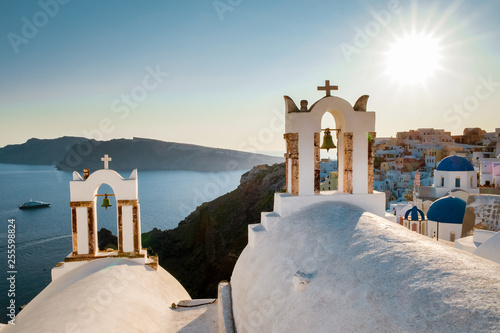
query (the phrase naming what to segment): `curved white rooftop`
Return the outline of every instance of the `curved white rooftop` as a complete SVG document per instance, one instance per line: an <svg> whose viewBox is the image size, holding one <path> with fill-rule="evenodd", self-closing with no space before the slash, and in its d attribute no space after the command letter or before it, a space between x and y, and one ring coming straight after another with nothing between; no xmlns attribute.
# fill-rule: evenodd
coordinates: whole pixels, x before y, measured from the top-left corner
<svg viewBox="0 0 500 333"><path fill-rule="evenodd" d="M170 308L171 304L190 299L189 295L179 282L159 266L158 271L129 259L100 259L91 261L63 275L50 284L18 314L15 326L9 324L1 330L2 333L13 332L175 332L190 321L182 319L183 313Z"/></svg>
<svg viewBox="0 0 500 333"><path fill-rule="evenodd" d="M284 218L264 233L254 247L247 246L238 260L231 279L234 319L238 332L392 332L500 332L500 265L440 243L411 231L399 225L345 203L320 203L295 215Z"/></svg>

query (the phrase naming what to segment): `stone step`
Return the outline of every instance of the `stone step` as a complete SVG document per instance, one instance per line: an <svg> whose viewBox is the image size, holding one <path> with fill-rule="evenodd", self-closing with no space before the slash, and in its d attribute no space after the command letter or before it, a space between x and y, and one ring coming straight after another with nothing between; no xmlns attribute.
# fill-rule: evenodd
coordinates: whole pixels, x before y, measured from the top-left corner
<svg viewBox="0 0 500 333"><path fill-rule="evenodd" d="M261 224L264 225L265 229L268 230L272 229L281 219L281 216L275 212L262 212L261 215Z"/></svg>
<svg viewBox="0 0 500 333"><path fill-rule="evenodd" d="M256 223L258 224L249 224L248 227L248 246L252 248L256 246L262 237L264 236L266 229L261 223Z"/></svg>

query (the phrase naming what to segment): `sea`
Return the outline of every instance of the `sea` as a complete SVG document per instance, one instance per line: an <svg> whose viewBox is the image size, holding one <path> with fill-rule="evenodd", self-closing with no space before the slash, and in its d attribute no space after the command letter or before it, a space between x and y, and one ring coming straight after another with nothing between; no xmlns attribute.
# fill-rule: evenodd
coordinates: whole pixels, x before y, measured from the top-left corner
<svg viewBox="0 0 500 333"><path fill-rule="evenodd" d="M72 179L72 173L57 170L53 166L0 164L0 277L0 310L0 322L7 323L10 303L14 299L16 310L28 303L51 282L51 269L72 251L70 198L69 183ZM142 171L138 170L138 185L142 233L157 228L163 230L172 229L203 202L210 201L235 189L239 184L241 175L248 170L213 172L174 171ZM117 236L116 205L114 197L109 196L112 207L106 209L99 207L97 211L98 229L105 228ZM50 207L27 210L17 208L29 199L52 203ZM98 194L113 194L112 188L104 184L99 187ZM132 170L119 172L124 178L128 178ZM9 237L15 241L8 249ZM12 250L15 243L15 254ZM15 279L8 280L13 275Z"/></svg>

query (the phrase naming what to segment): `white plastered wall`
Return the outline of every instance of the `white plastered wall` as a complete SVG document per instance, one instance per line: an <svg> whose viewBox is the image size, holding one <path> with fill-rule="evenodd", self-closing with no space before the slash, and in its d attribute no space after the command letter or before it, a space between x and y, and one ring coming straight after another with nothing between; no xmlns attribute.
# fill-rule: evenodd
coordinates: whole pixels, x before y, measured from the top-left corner
<svg viewBox="0 0 500 333"><path fill-rule="evenodd" d="M103 169L94 172L85 180L75 171L73 175L73 181L70 182L70 197L72 202L87 202L92 201L94 220L94 234L95 250L97 253L97 227L98 223L97 218L97 214L96 195L99 188L102 184L107 184L112 188L116 201L123 200L138 201L138 189L137 170L133 171L129 179L125 179L119 175L115 170ZM78 254L89 254L88 224L87 207L78 207L77 212ZM124 252L130 252L134 251L133 235L133 214L131 205L123 205L122 209L123 237ZM138 209L138 222L140 225L139 207Z"/></svg>
<svg viewBox="0 0 500 333"><path fill-rule="evenodd" d="M462 229L462 224L454 223L444 223L442 221L439 225L439 239L450 241L451 232L455 232L455 239L459 239L461 237ZM432 238L437 230L437 222L428 220L427 236Z"/></svg>
<svg viewBox="0 0 500 333"><path fill-rule="evenodd" d="M344 146L343 133L349 132L353 132L353 194L361 194L368 193L368 132L375 132L375 112L370 112L354 111L351 105L344 99L334 96L329 96L323 98L313 105L310 112L293 112L289 113L286 109L286 122L285 133L299 133L299 195L314 195L314 133L321 132L321 120L326 111L331 113L335 120L337 128L341 130L339 136L337 147L339 152L338 165L339 175L338 182L339 186L338 191L343 193L344 164Z"/></svg>
<svg viewBox="0 0 500 333"><path fill-rule="evenodd" d="M133 208L130 204L122 206L123 228L123 252L131 252L134 250L133 235L133 226L132 222L133 218L133 211L132 213Z"/></svg>
<svg viewBox="0 0 500 333"><path fill-rule="evenodd" d="M77 244L78 253L83 254L89 254L88 237L88 223L77 223L77 231L78 235ZM76 207L77 222L83 221L87 221L88 219L87 207Z"/></svg>
<svg viewBox="0 0 500 333"><path fill-rule="evenodd" d="M461 189L470 193L479 193L479 189L477 186L477 176L476 171L446 171L436 170L434 176L434 182L435 192L437 197L441 197L445 195L450 191L456 189ZM456 187L455 182L457 177L461 178L460 179L460 187ZM441 186L441 177L444 177L444 186ZM471 184L471 178L472 180L472 187Z"/></svg>

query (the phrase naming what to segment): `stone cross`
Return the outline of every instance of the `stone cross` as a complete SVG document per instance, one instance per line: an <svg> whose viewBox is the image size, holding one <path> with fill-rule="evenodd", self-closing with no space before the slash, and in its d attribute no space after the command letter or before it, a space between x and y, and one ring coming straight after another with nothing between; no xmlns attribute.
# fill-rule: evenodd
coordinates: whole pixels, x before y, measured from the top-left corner
<svg viewBox="0 0 500 333"><path fill-rule="evenodd" d="M109 157L108 158L108 154L105 154L104 157L100 158L102 159L100 160L104 162L104 169L108 169L109 167L108 163L113 159Z"/></svg>
<svg viewBox="0 0 500 333"><path fill-rule="evenodd" d="M330 84L329 80L325 80L325 86L318 86L317 89L318 91L325 90L326 92L326 96L331 96L331 90L338 90L338 86L330 86Z"/></svg>

